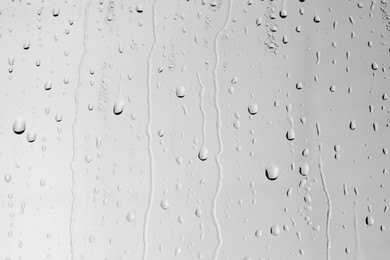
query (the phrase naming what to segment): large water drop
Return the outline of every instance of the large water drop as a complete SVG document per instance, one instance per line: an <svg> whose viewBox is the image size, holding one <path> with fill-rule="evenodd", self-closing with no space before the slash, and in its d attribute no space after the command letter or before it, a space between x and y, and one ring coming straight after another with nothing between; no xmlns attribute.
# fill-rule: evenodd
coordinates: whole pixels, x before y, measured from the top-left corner
<svg viewBox="0 0 390 260"><path fill-rule="evenodd" d="M19 117L14 121L13 126L13 131L16 132L14 133L19 135L21 134L25 131L26 127L26 122L23 118Z"/></svg>

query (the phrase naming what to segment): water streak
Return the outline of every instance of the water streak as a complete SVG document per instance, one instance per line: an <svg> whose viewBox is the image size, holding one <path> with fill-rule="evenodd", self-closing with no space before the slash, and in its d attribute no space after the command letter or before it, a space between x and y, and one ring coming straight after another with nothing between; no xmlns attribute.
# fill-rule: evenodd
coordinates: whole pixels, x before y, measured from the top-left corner
<svg viewBox="0 0 390 260"><path fill-rule="evenodd" d="M321 155L322 147L322 145L320 137L321 133L319 121L318 123L317 121L316 125L318 140L319 146L318 144L319 150L318 165L322 183L323 189L327 199L327 208L326 231L327 244L326 257L327 260L330 260L331 238L330 233L330 228L332 212L332 200L331 202L330 194L327 188L324 171L323 168L323 163Z"/></svg>
<svg viewBox="0 0 390 260"><path fill-rule="evenodd" d="M357 201L355 201L354 204L354 223L355 241L355 245L354 260L365 260L365 259L362 248L361 249L359 230L358 224L357 207Z"/></svg>
<svg viewBox="0 0 390 260"><path fill-rule="evenodd" d="M217 134L219 146L219 150L215 157L215 161L217 165L218 169L218 181L215 195L214 196L212 204L212 216L217 232L218 243L213 255L213 260L218 259L219 253L222 246L222 238L220 225L218 220L216 211L217 201L222 187L223 175L223 169L222 165L220 161L220 157L223 151L223 145L221 135L221 124L222 126L221 117L221 110L219 106L218 96L219 96L218 74L217 71L219 64L218 39L226 29L229 21L231 17L232 6L233 0L229 0L229 7L226 20L223 26L219 32L216 36L214 42L214 46L215 64L213 72L215 93L214 98L214 105L217 112Z"/></svg>
<svg viewBox="0 0 390 260"><path fill-rule="evenodd" d="M198 81L200 86L201 86L201 90L199 93L200 100L200 104L199 106L203 116L202 134L203 136L203 145L206 146L207 139L206 138L206 113L204 109L204 103L203 99L205 91L205 88L202 82L199 72L197 74Z"/></svg>
<svg viewBox="0 0 390 260"><path fill-rule="evenodd" d="M79 91L81 86L82 78L82 69L87 52L88 26L89 8L92 0L88 0L86 4L84 16L83 49L82 55L78 67L78 80L74 98L75 102L75 115L74 120L72 126L73 148L73 153L72 160L70 164L72 181L71 188L72 199L71 208L70 223L69 228L70 238L71 260L73 260L75 255L74 251L74 237L73 230L75 215L75 186L76 182L75 177L75 173L76 147L76 133L75 133L78 120L79 110Z"/></svg>
<svg viewBox="0 0 390 260"><path fill-rule="evenodd" d="M154 190L154 159L152 151L151 143L152 133L151 135L152 112L151 81L152 58L157 41L156 24L156 12L157 0L155 0L152 7L153 31L153 43L150 51L148 56L147 67L147 93L148 115L148 119L146 128L146 132L148 139L149 169L150 167L150 179L149 196L147 208L144 218L143 237L143 255L142 259L145 260L147 259L148 243L147 230L148 232L148 223L152 205L153 204Z"/></svg>

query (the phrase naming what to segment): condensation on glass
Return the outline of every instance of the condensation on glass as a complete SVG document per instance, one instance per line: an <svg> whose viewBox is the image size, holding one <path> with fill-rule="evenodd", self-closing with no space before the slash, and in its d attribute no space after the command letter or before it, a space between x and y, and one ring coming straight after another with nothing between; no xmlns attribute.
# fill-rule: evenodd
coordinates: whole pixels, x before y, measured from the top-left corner
<svg viewBox="0 0 390 260"><path fill-rule="evenodd" d="M253 0L82 0L3 0L0 7L0 259L66 259L70 260L93 259L203 259L207 260L310 259L387 259L390 252L389 177L390 117L389 109L390 5L388 0L365 1Z"/></svg>

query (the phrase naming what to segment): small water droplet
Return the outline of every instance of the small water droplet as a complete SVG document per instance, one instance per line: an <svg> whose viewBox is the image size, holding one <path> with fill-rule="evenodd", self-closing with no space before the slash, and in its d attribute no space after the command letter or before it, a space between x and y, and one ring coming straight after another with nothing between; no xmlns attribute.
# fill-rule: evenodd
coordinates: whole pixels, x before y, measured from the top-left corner
<svg viewBox="0 0 390 260"><path fill-rule="evenodd" d="M92 160L92 156L90 155L86 155L85 158L85 162L90 163Z"/></svg>
<svg viewBox="0 0 390 260"><path fill-rule="evenodd" d="M240 121L238 120L237 120L233 122L233 125L235 129L239 129L241 124L240 125Z"/></svg>
<svg viewBox="0 0 390 260"><path fill-rule="evenodd" d="M55 7L52 12L52 14L54 17L58 17L60 12L59 8L57 7Z"/></svg>
<svg viewBox="0 0 390 260"><path fill-rule="evenodd" d="M11 56L8 58L8 62L10 66L14 65L15 60L13 56Z"/></svg>
<svg viewBox="0 0 390 260"><path fill-rule="evenodd" d="M314 22L316 23L320 23L321 20L319 16L317 15L315 15L313 19Z"/></svg>
<svg viewBox="0 0 390 260"><path fill-rule="evenodd" d="M300 166L299 171L302 176L307 176L309 172L309 167L308 163L304 163Z"/></svg>
<svg viewBox="0 0 390 260"><path fill-rule="evenodd" d="M255 231L255 235L258 239L259 238L262 236L262 231L259 229Z"/></svg>
<svg viewBox="0 0 390 260"><path fill-rule="evenodd" d="M11 182L12 178L12 177L10 173L6 173L4 177L5 182Z"/></svg>
<svg viewBox="0 0 390 260"><path fill-rule="evenodd" d="M293 141L295 138L295 133L293 129L292 128L288 130L286 134L286 138L290 141Z"/></svg>
<svg viewBox="0 0 390 260"><path fill-rule="evenodd" d="M120 115L123 111L124 107L124 99L120 97L121 98L119 98L115 101L113 109L113 113L116 115Z"/></svg>
<svg viewBox="0 0 390 260"><path fill-rule="evenodd" d="M202 161L203 161L207 160L208 156L208 150L206 146L202 146L198 154L198 158Z"/></svg>
<svg viewBox="0 0 390 260"><path fill-rule="evenodd" d="M133 223L135 221L136 217L136 215L134 211L129 211L131 212L128 212L126 216L126 220L131 223Z"/></svg>
<svg viewBox="0 0 390 260"><path fill-rule="evenodd" d="M232 77L231 84L236 84L238 82L238 78L236 75L233 79Z"/></svg>
<svg viewBox="0 0 390 260"><path fill-rule="evenodd" d="M47 81L44 85L44 89L46 90L50 90L52 87L52 82L51 81Z"/></svg>
<svg viewBox="0 0 390 260"><path fill-rule="evenodd" d="M253 103L249 105L248 108L248 112L252 115L253 115L257 114L258 110L258 108L257 104Z"/></svg>
<svg viewBox="0 0 390 260"><path fill-rule="evenodd" d="M30 47L30 41L29 43L28 41L24 43L23 48L24 50L28 50Z"/></svg>
<svg viewBox="0 0 390 260"><path fill-rule="evenodd" d="M266 167L265 172L266 176L269 180L273 181L277 179L279 174L279 169L277 165L273 163L271 163Z"/></svg>
<svg viewBox="0 0 390 260"><path fill-rule="evenodd" d="M256 25L259 26L262 24L262 18L260 17L256 19Z"/></svg>
<svg viewBox="0 0 390 260"><path fill-rule="evenodd" d="M271 234L275 236L279 235L281 230L280 229L279 225L275 225L277 224L273 225L272 225L270 229Z"/></svg>
<svg viewBox="0 0 390 260"><path fill-rule="evenodd" d="M62 120L62 114L58 114L60 113L56 114L55 119L57 122L61 122Z"/></svg>
<svg viewBox="0 0 390 260"><path fill-rule="evenodd" d="M170 206L168 201L166 200L168 199L162 199L160 203L160 207L164 210L168 210Z"/></svg>
<svg viewBox="0 0 390 260"><path fill-rule="evenodd" d="M158 132L158 136L161 137L163 137L165 133L164 129L160 129Z"/></svg>
<svg viewBox="0 0 390 260"><path fill-rule="evenodd" d="M201 217L202 213L201 209L199 207L195 210L195 214L197 217Z"/></svg>
<svg viewBox="0 0 390 260"><path fill-rule="evenodd" d="M185 87L183 86L179 86L181 87L177 87L176 90L176 96L179 98L183 98L185 95Z"/></svg>
<svg viewBox="0 0 390 260"><path fill-rule="evenodd" d="M349 127L351 130L355 130L356 129L356 125L355 121L351 121L349 125Z"/></svg>
<svg viewBox="0 0 390 260"><path fill-rule="evenodd" d="M14 133L20 135L21 134L25 131L26 127L26 122L23 118L19 117L14 121L13 127L13 131L16 132Z"/></svg>
<svg viewBox="0 0 390 260"><path fill-rule="evenodd" d="M280 12L279 14L282 19L283 17L283 19L287 17L287 10L283 8Z"/></svg>
<svg viewBox="0 0 390 260"><path fill-rule="evenodd" d="M27 133L27 137L26 137L28 142L30 142L30 143L35 141L37 136L38 135L34 132L29 132Z"/></svg>
<svg viewBox="0 0 390 260"><path fill-rule="evenodd" d="M367 216L365 220L365 221L368 226L372 226L374 223L374 218L371 216Z"/></svg>
<svg viewBox="0 0 390 260"><path fill-rule="evenodd" d="M138 13L142 13L143 11L143 7L140 5L138 5L136 6L136 10Z"/></svg>

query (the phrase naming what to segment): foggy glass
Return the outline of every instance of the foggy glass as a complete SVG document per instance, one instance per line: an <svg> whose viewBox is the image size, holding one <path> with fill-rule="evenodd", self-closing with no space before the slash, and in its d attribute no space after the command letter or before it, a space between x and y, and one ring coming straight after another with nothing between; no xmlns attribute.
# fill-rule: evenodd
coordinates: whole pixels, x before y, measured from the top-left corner
<svg viewBox="0 0 390 260"><path fill-rule="evenodd" d="M157 259L255 260L262 259L370 259L387 260L390 254L389 176L390 118L389 108L390 4L388 0L364 1L342 0L152 0L1 0L0 8L0 259L66 259L70 260Z"/></svg>

